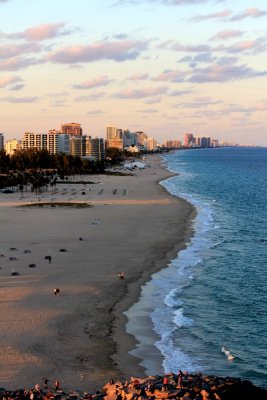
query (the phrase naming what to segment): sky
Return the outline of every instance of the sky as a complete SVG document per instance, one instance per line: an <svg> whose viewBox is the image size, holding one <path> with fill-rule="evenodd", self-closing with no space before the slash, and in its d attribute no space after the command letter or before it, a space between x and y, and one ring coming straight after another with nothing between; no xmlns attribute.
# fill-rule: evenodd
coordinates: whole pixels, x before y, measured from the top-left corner
<svg viewBox="0 0 267 400"><path fill-rule="evenodd" d="M142 131L162 144L166 140L182 140L186 132L241 144L267 146L267 2L262 0L50 0L0 0L0 132L4 133L5 140L22 138L24 132L44 133L51 129L60 129L61 123L74 122L81 123L84 134L105 138L107 124L134 131Z"/></svg>

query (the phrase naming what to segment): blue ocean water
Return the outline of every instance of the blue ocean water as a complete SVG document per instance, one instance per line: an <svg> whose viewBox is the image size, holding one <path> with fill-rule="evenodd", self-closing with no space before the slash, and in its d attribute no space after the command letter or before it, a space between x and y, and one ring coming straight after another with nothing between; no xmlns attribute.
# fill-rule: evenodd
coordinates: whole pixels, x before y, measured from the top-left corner
<svg viewBox="0 0 267 400"><path fill-rule="evenodd" d="M180 252L167 268L153 275L151 280L143 288L140 301L147 317L151 319L156 336L153 344L159 351L162 368L165 372L176 372L180 369L192 372L200 371L221 376L236 376L250 380L258 386L267 387L267 184L267 148L220 148L216 149L184 150L164 156L164 162L169 170L180 174L161 183L170 193L186 199L196 207L197 215L194 224L195 233L186 249ZM139 342L139 357L147 344L146 338L136 335ZM144 365L153 364L153 360L144 360Z"/></svg>

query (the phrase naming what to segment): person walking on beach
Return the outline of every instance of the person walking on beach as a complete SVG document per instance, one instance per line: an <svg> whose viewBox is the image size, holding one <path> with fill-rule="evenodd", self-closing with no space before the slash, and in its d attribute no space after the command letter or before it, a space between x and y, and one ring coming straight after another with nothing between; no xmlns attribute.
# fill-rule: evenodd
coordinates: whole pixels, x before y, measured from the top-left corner
<svg viewBox="0 0 267 400"><path fill-rule="evenodd" d="M59 390L59 382L57 379L55 382L55 390Z"/></svg>
<svg viewBox="0 0 267 400"><path fill-rule="evenodd" d="M60 290L59 288L55 288L54 290L54 294L57 296L58 294L59 296Z"/></svg>

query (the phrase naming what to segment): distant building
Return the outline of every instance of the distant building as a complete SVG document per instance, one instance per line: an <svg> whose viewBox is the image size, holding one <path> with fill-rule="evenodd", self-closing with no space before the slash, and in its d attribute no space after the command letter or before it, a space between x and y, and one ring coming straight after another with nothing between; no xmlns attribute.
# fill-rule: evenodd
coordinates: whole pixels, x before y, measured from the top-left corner
<svg viewBox="0 0 267 400"><path fill-rule="evenodd" d="M80 136L82 135L82 131L81 124L72 122L72 123L61 124L61 134L66 134L76 136Z"/></svg>
<svg viewBox="0 0 267 400"><path fill-rule="evenodd" d="M195 143L196 147L201 147L201 137L196 137L195 139Z"/></svg>
<svg viewBox="0 0 267 400"><path fill-rule="evenodd" d="M109 125L107 126L106 127L106 139L109 140L118 139L122 139L122 130L117 128L115 125Z"/></svg>
<svg viewBox="0 0 267 400"><path fill-rule="evenodd" d="M147 143L148 137L146 133L145 135L145 133L141 131L137 131L136 133L135 131L136 138L136 142L137 146L139 146L141 148L147 148Z"/></svg>
<svg viewBox="0 0 267 400"><path fill-rule="evenodd" d="M211 140L210 137L201 137L200 146L202 148L206 148L210 147Z"/></svg>
<svg viewBox="0 0 267 400"><path fill-rule="evenodd" d="M50 154L57 154L59 151L59 135L58 133L54 133L54 131L49 131L47 135L47 146L46 151L47 149Z"/></svg>
<svg viewBox="0 0 267 400"><path fill-rule="evenodd" d="M95 160L100 161L105 159L105 151L104 140L101 138L92 138L91 141L91 154L94 158Z"/></svg>
<svg viewBox="0 0 267 400"><path fill-rule="evenodd" d="M164 144L165 147L170 149L173 148L179 148L183 145L182 144L180 140L167 140Z"/></svg>
<svg viewBox="0 0 267 400"><path fill-rule="evenodd" d="M110 126L106 126L106 140L105 144L106 148L109 148L114 147L119 149L122 150L123 148L122 129L119 129L115 126L114 126L108 125Z"/></svg>
<svg viewBox="0 0 267 400"><path fill-rule="evenodd" d="M58 151L59 153L63 153L69 155L70 153L70 135L66 134L58 134Z"/></svg>
<svg viewBox="0 0 267 400"><path fill-rule="evenodd" d="M184 146L187 147L192 147L193 144L195 144L194 138L193 134L189 133L186 133L184 136Z"/></svg>
<svg viewBox="0 0 267 400"><path fill-rule="evenodd" d="M105 141L105 147L108 148L116 148L120 150L124 149L123 148L123 140L118 138L113 138L115 139L110 139Z"/></svg>
<svg viewBox="0 0 267 400"><path fill-rule="evenodd" d="M0 133L0 150L4 150L4 134L2 133Z"/></svg>
<svg viewBox="0 0 267 400"><path fill-rule="evenodd" d="M152 151L156 151L158 147L157 145L157 141L151 137L150 136L147 140L147 150Z"/></svg>
<svg viewBox="0 0 267 400"><path fill-rule="evenodd" d="M82 156L91 156L92 152L92 141L91 136L87 135L83 135L82 138Z"/></svg>
<svg viewBox="0 0 267 400"><path fill-rule="evenodd" d="M122 131L123 147L135 146L136 144L136 134L132 132L131 132L127 129Z"/></svg>
<svg viewBox="0 0 267 400"><path fill-rule="evenodd" d="M47 150L47 134L38 134L30 132L25 132L22 141L22 148L23 150L34 149L38 151L40 151L44 149Z"/></svg>
<svg viewBox="0 0 267 400"><path fill-rule="evenodd" d="M69 135L70 138L69 139L70 152L69 154L73 156L77 156L82 157L82 136L74 135Z"/></svg>
<svg viewBox="0 0 267 400"><path fill-rule="evenodd" d="M211 147L219 147L219 141L216 139L212 139L211 142Z"/></svg>
<svg viewBox="0 0 267 400"><path fill-rule="evenodd" d="M5 148L6 154L12 155L15 152L19 150L20 150L21 146L21 141L20 141L16 139L12 139L7 141L4 146Z"/></svg>

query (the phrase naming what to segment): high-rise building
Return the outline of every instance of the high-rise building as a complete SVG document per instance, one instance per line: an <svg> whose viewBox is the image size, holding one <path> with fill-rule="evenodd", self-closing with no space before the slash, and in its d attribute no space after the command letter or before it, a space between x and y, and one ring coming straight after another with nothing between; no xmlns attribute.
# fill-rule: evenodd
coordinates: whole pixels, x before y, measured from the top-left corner
<svg viewBox="0 0 267 400"><path fill-rule="evenodd" d="M210 147L210 137L201 137L200 146L201 148L205 148Z"/></svg>
<svg viewBox="0 0 267 400"><path fill-rule="evenodd" d="M24 150L30 149L34 149L38 151L45 150L46 150L51 154L57 154L59 151L59 135L58 133L54 133L54 131L49 131L49 133L44 133L40 134L29 132L24 133L23 139L22 140L22 144L21 148Z"/></svg>
<svg viewBox="0 0 267 400"><path fill-rule="evenodd" d="M83 135L82 138L82 156L91 156L92 150L92 143L91 136L87 135Z"/></svg>
<svg viewBox="0 0 267 400"><path fill-rule="evenodd" d="M46 148L50 154L57 154L59 151L59 134L53 130L54 131L49 131L47 135L47 148Z"/></svg>
<svg viewBox="0 0 267 400"><path fill-rule="evenodd" d="M105 146L106 148L110 148L112 147L117 148L121 150L123 149L122 130L117 128L115 125L108 125L110 126L106 126L106 137Z"/></svg>
<svg viewBox="0 0 267 400"><path fill-rule="evenodd" d="M167 140L164 144L166 148L181 148L182 144L180 140Z"/></svg>
<svg viewBox="0 0 267 400"><path fill-rule="evenodd" d="M122 150L123 148L122 130L114 126L107 126L106 129L106 135L107 139L105 143L106 148L109 148L114 147L119 149Z"/></svg>
<svg viewBox="0 0 267 400"><path fill-rule="evenodd" d="M114 124L113 126L109 125L110 126L106 126L106 139L109 140L117 139L117 138L121 139L121 129L118 129Z"/></svg>
<svg viewBox="0 0 267 400"><path fill-rule="evenodd" d="M75 156L83 157L82 156L82 136L70 135L70 141L69 139L70 147L70 155Z"/></svg>
<svg viewBox="0 0 267 400"><path fill-rule="evenodd" d="M4 150L4 134L2 133L0 133L0 150Z"/></svg>
<svg viewBox="0 0 267 400"><path fill-rule="evenodd" d="M136 139L136 145L139 147L145 148L147 147L147 143L148 137L145 133L141 131L137 131L136 133L135 131Z"/></svg>
<svg viewBox="0 0 267 400"><path fill-rule="evenodd" d="M194 143L194 138L193 134L189 133L185 133L184 138L184 146L187 147L191 147Z"/></svg>
<svg viewBox="0 0 267 400"><path fill-rule="evenodd" d="M22 149L25 150L30 149L34 149L38 151L43 150L43 149L47 150L47 134L38 134L30 132L25 132L22 141Z"/></svg>
<svg viewBox="0 0 267 400"><path fill-rule="evenodd" d="M59 153L70 154L70 135L66 134L59 134L58 137L58 151Z"/></svg>
<svg viewBox="0 0 267 400"><path fill-rule="evenodd" d="M82 131L81 124L76 123L72 122L72 123L61 124L61 134L67 134L76 136L80 136L82 135Z"/></svg>
<svg viewBox="0 0 267 400"><path fill-rule="evenodd" d="M154 139L150 137L147 140L147 148L149 151L153 151L157 150L158 146L157 145L157 141Z"/></svg>
<svg viewBox="0 0 267 400"><path fill-rule="evenodd" d="M122 134L123 142L123 146L126 147L135 146L136 144L136 134L132 132L131 132L127 129L128 130L123 130Z"/></svg>
<svg viewBox="0 0 267 400"><path fill-rule="evenodd" d="M4 146L5 148L6 154L12 155L13 154L21 148L21 141L19 141L16 139L12 139L7 141Z"/></svg>
<svg viewBox="0 0 267 400"><path fill-rule="evenodd" d="M94 158L96 160L100 161L105 159L105 153L104 140L101 138L92 138L91 141L92 148L91 149L91 154Z"/></svg>

